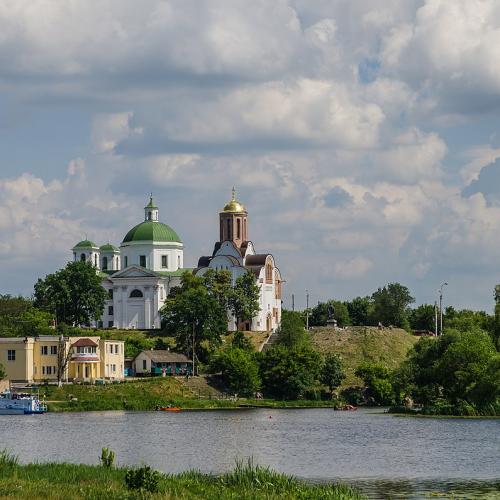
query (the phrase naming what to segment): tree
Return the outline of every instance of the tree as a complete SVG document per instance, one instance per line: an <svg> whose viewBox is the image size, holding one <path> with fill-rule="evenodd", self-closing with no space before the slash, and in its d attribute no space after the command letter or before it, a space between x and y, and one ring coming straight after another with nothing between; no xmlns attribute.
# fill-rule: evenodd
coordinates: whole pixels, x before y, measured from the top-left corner
<svg viewBox="0 0 500 500"><path fill-rule="evenodd" d="M42 310L55 314L58 323L63 322L72 326L81 325L87 325L93 320L98 320L102 315L107 294L101 284L101 280L92 264L78 261L69 263L62 269L53 274L49 274L43 279L39 279L35 285L34 305Z"/></svg>
<svg viewBox="0 0 500 500"><path fill-rule="evenodd" d="M363 380L366 390L368 398L372 400L375 405L390 405L394 403L394 391L390 380L391 378L391 372L385 365L378 363L364 362L355 370L355 375Z"/></svg>
<svg viewBox="0 0 500 500"><path fill-rule="evenodd" d="M223 298L220 294L220 288L216 288L212 285L216 280L211 272L207 278L194 276L186 271L181 277L181 286L176 288L168 297L161 311L165 331L174 336L178 347L198 358L207 359L207 351L213 351L221 342L221 335L227 332L227 311L225 307Z"/></svg>
<svg viewBox="0 0 500 500"><path fill-rule="evenodd" d="M306 391L312 388L317 384L322 365L322 359L320 354L309 346L304 345L290 349L284 346L276 346L262 353L259 360L262 385L265 392L276 397L281 397L285 399L297 399L303 396Z"/></svg>
<svg viewBox="0 0 500 500"><path fill-rule="evenodd" d="M241 349L247 351L253 352L254 350L253 346L249 338L246 338L243 332L237 330L234 334L231 345L232 345L232 347Z"/></svg>
<svg viewBox="0 0 500 500"><path fill-rule="evenodd" d="M346 303L348 311L352 324L356 326L366 326L370 324L370 317L372 313L373 305L372 299L369 297L356 297L351 301Z"/></svg>
<svg viewBox="0 0 500 500"><path fill-rule="evenodd" d="M409 315L409 322L411 329L416 330L435 331L435 306L428 304L423 304L415 308L410 310Z"/></svg>
<svg viewBox="0 0 500 500"><path fill-rule="evenodd" d="M53 318L53 314L42 311L34 307L32 301L23 297L13 297L9 295L0 295L0 336L4 337L25 336L48 335L54 333L50 327L50 323Z"/></svg>
<svg viewBox="0 0 500 500"><path fill-rule="evenodd" d="M305 329L305 324L303 319L303 315L299 312L284 310L283 309L280 327L276 333L278 344L291 348L310 343L309 336Z"/></svg>
<svg viewBox="0 0 500 500"><path fill-rule="evenodd" d="M229 308L235 317L237 324L240 322L251 321L257 314L260 310L259 300L260 296L260 289L256 284L254 275L250 270L244 274L238 277L234 287L231 291L229 297Z"/></svg>
<svg viewBox="0 0 500 500"><path fill-rule="evenodd" d="M243 396L251 396L260 389L259 366L253 353L247 350L230 346L217 352L213 357L210 363L209 368L210 372L215 374L220 373L222 379L225 385L232 391Z"/></svg>
<svg viewBox="0 0 500 500"><path fill-rule="evenodd" d="M334 300L329 300L329 301L322 303L321 302L311 310L311 314L309 318L309 326L326 326L330 309L334 310L333 318L336 320L339 327L347 326L351 323L347 306L342 302Z"/></svg>
<svg viewBox="0 0 500 500"><path fill-rule="evenodd" d="M390 283L386 286L380 288L372 294L373 306L373 311L372 316L375 323L381 322L386 325L391 325L402 328L409 329L408 316L408 306L415 301L411 295L408 288L398 283Z"/></svg>
<svg viewBox="0 0 500 500"><path fill-rule="evenodd" d="M66 340L63 335L60 335L57 348L57 376L58 386L61 387L65 372L68 364L71 358L72 350L73 350L71 344L66 350L67 344Z"/></svg>
<svg viewBox="0 0 500 500"><path fill-rule="evenodd" d="M4 367L1 363L0 365L0 381L4 379L5 377L6 379L6 372Z"/></svg>
<svg viewBox="0 0 500 500"><path fill-rule="evenodd" d="M421 338L410 352L408 358L396 372L396 379L399 386L418 403L427 406L435 406L443 402L458 408L462 402L481 408L496 401L500 394L500 386L498 354L488 333L477 328L468 332L449 330L438 338Z"/></svg>
<svg viewBox="0 0 500 500"><path fill-rule="evenodd" d="M330 354L326 356L324 364L322 369L320 381L329 387L330 393L334 390L339 387L346 376L343 367L342 362L339 356L335 354Z"/></svg>

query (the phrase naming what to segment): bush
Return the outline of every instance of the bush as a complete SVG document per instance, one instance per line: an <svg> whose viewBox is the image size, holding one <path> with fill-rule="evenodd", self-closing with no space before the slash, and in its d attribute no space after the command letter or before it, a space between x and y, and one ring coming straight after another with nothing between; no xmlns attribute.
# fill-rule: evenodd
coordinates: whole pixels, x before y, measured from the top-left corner
<svg viewBox="0 0 500 500"><path fill-rule="evenodd" d="M140 468L127 470L125 477L125 482L129 490L136 490L147 491L153 493L157 492L160 478L160 474L147 465Z"/></svg>
<svg viewBox="0 0 500 500"><path fill-rule="evenodd" d="M104 467L109 468L113 467L113 466L115 459L115 454L112 450L103 447L101 453L100 462L101 460L101 465Z"/></svg>
<svg viewBox="0 0 500 500"><path fill-rule="evenodd" d="M364 395L363 388L359 387L351 387L344 389L341 393L341 398L345 400L349 404L357 406L364 403Z"/></svg>

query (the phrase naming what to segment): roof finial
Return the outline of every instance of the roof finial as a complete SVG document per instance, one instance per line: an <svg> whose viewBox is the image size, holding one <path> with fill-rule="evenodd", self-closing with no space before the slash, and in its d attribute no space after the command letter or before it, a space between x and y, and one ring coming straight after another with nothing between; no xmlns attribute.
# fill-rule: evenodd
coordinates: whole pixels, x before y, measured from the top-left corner
<svg viewBox="0 0 500 500"><path fill-rule="evenodd" d="M236 199L236 191L234 186L233 185L232 192L232 201L235 201Z"/></svg>

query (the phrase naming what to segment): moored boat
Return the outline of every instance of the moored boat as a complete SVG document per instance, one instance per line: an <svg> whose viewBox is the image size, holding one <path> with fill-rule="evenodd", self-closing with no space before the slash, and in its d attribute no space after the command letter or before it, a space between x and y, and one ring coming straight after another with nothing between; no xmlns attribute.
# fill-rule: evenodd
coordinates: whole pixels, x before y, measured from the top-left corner
<svg viewBox="0 0 500 500"><path fill-rule="evenodd" d="M42 414L47 411L47 407L44 403L40 402L38 395L36 395L25 393L15 393L8 390L1 394L0 395L0 415L11 415L34 414Z"/></svg>

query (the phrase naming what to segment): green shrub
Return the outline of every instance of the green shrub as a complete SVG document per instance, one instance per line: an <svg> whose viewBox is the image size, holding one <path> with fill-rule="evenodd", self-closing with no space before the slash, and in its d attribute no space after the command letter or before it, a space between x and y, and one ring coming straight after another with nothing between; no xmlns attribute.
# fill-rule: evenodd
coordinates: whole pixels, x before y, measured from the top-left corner
<svg viewBox="0 0 500 500"><path fill-rule="evenodd" d="M127 470L125 477L125 482L129 490L136 490L147 491L153 493L157 492L160 478L160 474L149 466L146 465L139 468Z"/></svg>
<svg viewBox="0 0 500 500"><path fill-rule="evenodd" d="M101 465L104 467L109 468L113 467L115 459L115 454L112 450L103 447L101 453L100 462L101 460Z"/></svg>

